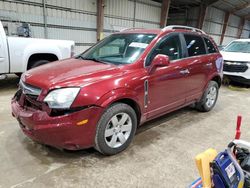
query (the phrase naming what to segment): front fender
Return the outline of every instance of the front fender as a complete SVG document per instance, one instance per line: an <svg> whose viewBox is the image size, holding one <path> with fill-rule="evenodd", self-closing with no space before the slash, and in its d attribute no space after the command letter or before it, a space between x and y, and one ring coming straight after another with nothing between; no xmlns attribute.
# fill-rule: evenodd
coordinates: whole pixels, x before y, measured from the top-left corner
<svg viewBox="0 0 250 188"><path fill-rule="evenodd" d="M139 95L134 91L130 89L126 88L119 88L114 90L113 90L109 92L104 95L97 101L96 105L100 106L104 108L106 108L114 102L123 99L128 99L132 100L137 103L141 110L142 104L140 104L140 101L137 96Z"/></svg>

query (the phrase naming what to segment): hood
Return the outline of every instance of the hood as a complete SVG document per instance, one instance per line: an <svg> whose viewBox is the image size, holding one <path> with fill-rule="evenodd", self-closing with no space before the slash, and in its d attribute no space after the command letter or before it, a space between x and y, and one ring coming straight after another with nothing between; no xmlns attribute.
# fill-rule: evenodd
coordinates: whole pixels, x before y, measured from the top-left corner
<svg viewBox="0 0 250 188"><path fill-rule="evenodd" d="M22 77L23 81L31 85L39 87L39 88L48 89L64 87L83 87L97 81L102 80L113 77L119 74L123 74L119 67L114 65L108 64L104 64L92 61L87 60L83 60L73 58L51 63L32 69L24 73Z"/></svg>
<svg viewBox="0 0 250 188"><path fill-rule="evenodd" d="M224 61L237 61L246 62L250 62L250 53L246 53L234 52L229 52L221 51L221 53L223 57Z"/></svg>

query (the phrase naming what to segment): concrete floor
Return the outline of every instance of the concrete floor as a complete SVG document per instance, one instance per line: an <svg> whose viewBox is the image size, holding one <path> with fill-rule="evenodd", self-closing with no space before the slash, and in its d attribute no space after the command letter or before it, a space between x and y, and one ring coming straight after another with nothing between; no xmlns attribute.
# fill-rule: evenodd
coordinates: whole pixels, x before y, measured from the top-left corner
<svg viewBox="0 0 250 188"><path fill-rule="evenodd" d="M244 89L241 91L233 91L225 87L221 88L218 102L214 110L208 113L200 113L190 108L186 108L162 117L148 123L139 129L137 134L131 146L125 151L115 156L105 157L92 149L74 152L66 152L47 147L37 144L26 138L20 130L17 122L11 115L10 100L16 90L16 84L19 82L17 77L13 76L5 80L0 81L0 148L1 152L0 157L0 188L17 187L70 187L74 188L83 187L164 187L166 188L185 187L198 177L198 173L194 161L194 157L199 153L211 147L215 148L219 151L223 150L234 135L236 115L241 113L244 117L243 122L243 131L242 138L250 141L250 107L250 90Z"/></svg>

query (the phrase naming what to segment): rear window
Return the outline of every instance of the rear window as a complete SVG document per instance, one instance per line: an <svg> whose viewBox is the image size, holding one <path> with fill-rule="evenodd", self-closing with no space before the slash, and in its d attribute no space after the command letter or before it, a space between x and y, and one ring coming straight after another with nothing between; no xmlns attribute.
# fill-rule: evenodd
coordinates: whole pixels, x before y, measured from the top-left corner
<svg viewBox="0 0 250 188"><path fill-rule="evenodd" d="M204 54L206 54L206 51L204 43L202 38L199 36L187 34L185 34L184 37L185 37L188 53L190 57L192 56L196 56Z"/></svg>
<svg viewBox="0 0 250 188"><path fill-rule="evenodd" d="M217 51L215 47L211 41L207 38L204 38L206 45L207 45L208 53L216 53Z"/></svg>

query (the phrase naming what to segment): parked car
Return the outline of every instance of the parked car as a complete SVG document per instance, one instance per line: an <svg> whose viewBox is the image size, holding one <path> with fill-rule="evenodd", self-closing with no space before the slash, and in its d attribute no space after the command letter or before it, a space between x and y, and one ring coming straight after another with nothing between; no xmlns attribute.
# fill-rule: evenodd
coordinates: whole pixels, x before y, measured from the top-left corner
<svg viewBox="0 0 250 188"><path fill-rule="evenodd" d="M16 73L17 75L21 75L21 73L32 68L54 61L71 57L73 53L74 47L74 41L58 40L39 39L35 38L15 37L7 37L1 21L0 22L0 79L3 75L11 73Z"/></svg>
<svg viewBox="0 0 250 188"><path fill-rule="evenodd" d="M233 41L226 46L221 53L224 59L224 75L226 75L229 79L233 81L250 85L250 39L239 39Z"/></svg>
<svg viewBox="0 0 250 188"><path fill-rule="evenodd" d="M167 113L194 103L197 109L204 112L210 111L216 103L222 78L223 59L212 39L202 31L197 29L183 26L169 26L161 30L134 29L112 34L83 53L73 58L64 60L59 63L51 63L28 71L22 75L19 88L12 101L12 109L13 115L18 121L23 132L32 139L44 144L72 150L94 147L100 152L106 155L112 155L122 151L129 146L135 134L137 127L145 122Z"/></svg>

